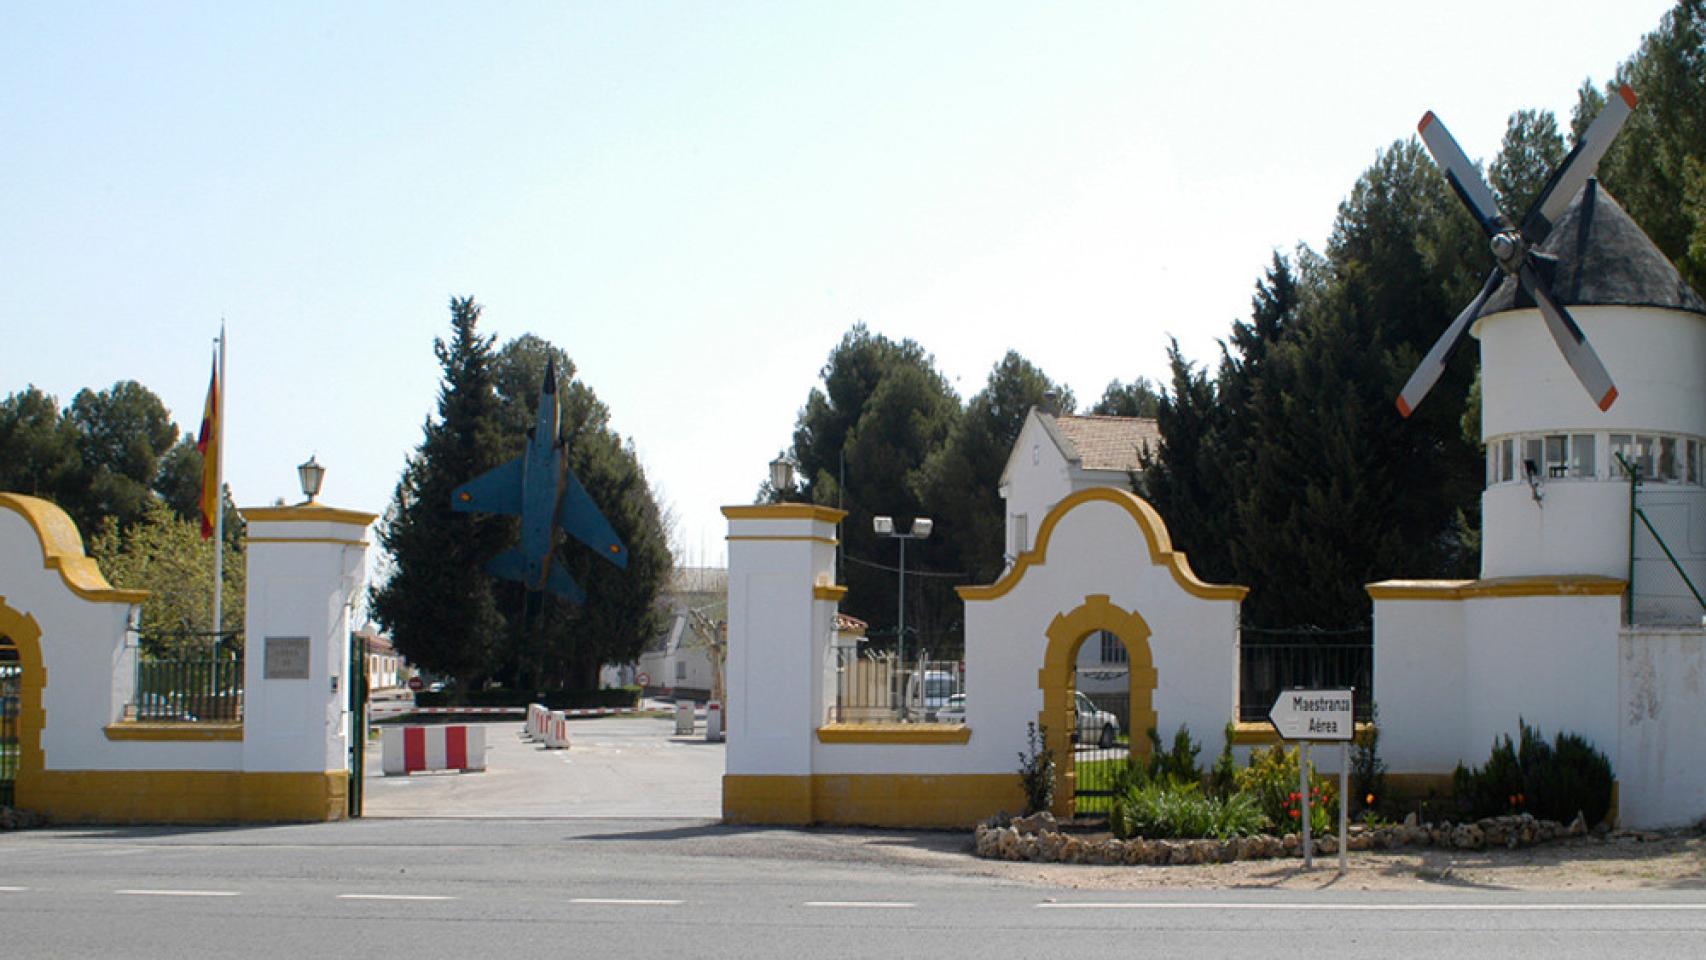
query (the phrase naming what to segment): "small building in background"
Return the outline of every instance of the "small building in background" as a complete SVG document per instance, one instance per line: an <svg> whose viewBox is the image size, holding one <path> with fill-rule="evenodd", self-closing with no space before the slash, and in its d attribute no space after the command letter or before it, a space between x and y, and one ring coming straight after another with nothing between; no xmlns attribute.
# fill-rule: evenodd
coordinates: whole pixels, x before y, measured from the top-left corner
<svg viewBox="0 0 1706 960"><path fill-rule="evenodd" d="M672 571L668 585L660 594L658 602L666 608L665 630L646 644L634 669L633 682L642 687L644 695L664 695L704 700L712 698L716 683L712 645L702 633L708 629L720 639L726 635L728 583L728 570L720 567L677 567Z"/></svg>

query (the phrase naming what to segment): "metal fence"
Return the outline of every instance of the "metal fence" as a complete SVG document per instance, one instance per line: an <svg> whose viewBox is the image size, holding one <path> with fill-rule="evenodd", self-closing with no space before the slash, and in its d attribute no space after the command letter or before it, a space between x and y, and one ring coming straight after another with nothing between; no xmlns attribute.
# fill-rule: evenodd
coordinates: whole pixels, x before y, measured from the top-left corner
<svg viewBox="0 0 1706 960"><path fill-rule="evenodd" d="M11 806L14 802L15 782L19 763L18 720L21 691L21 668L15 648L6 643L4 637L0 637L0 806Z"/></svg>
<svg viewBox="0 0 1706 960"><path fill-rule="evenodd" d="M837 647L835 651L835 667L833 696L828 708L829 720L836 723L964 722L965 668L963 661L916 661L901 665L890 655L863 655L854 647Z"/></svg>
<svg viewBox="0 0 1706 960"><path fill-rule="evenodd" d="M1296 688L1355 688L1355 718L1360 721L1370 720L1374 697L1372 678L1373 652L1372 642L1345 642L1341 643L1245 643L1240 648L1240 677L1239 720L1247 722L1264 722L1281 691Z"/></svg>
<svg viewBox="0 0 1706 960"><path fill-rule="evenodd" d="M244 667L242 655L222 652L197 657L163 658L139 656L136 665L135 695L128 712L138 721L212 722L234 722L242 719Z"/></svg>

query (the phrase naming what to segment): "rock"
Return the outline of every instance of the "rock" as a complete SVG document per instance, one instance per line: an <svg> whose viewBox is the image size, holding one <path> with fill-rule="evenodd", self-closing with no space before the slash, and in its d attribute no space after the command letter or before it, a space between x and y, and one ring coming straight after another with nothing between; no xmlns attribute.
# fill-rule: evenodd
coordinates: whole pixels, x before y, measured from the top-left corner
<svg viewBox="0 0 1706 960"><path fill-rule="evenodd" d="M1034 835L1043 833L1058 832L1060 827L1053 814L1045 810L1031 815L1013 820L1011 826L1021 833Z"/></svg>
<svg viewBox="0 0 1706 960"><path fill-rule="evenodd" d="M1482 849L1486 844L1486 835L1477 824L1464 824L1452 829L1450 836L1450 845L1456 848L1474 850Z"/></svg>
<svg viewBox="0 0 1706 960"><path fill-rule="evenodd" d="M1338 842L1336 834L1329 834L1316 841L1316 847L1320 854L1325 855L1335 855L1338 851Z"/></svg>
<svg viewBox="0 0 1706 960"><path fill-rule="evenodd" d="M1413 828L1418 826L1418 817L1416 812L1412 811L1407 814L1402 822L1402 826L1406 828Z"/></svg>

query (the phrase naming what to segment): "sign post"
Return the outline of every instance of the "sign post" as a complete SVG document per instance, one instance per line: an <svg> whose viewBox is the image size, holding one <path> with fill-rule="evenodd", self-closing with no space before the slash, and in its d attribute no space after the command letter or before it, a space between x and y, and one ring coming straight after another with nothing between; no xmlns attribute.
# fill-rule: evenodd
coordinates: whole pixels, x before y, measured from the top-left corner
<svg viewBox="0 0 1706 960"><path fill-rule="evenodd" d="M1308 690L1299 689L1282 692L1270 710L1269 719L1283 741L1300 741L1300 811L1302 844L1305 870L1313 867L1308 776L1310 743L1318 741L1340 742L1342 747L1338 846L1341 872L1346 869L1349 746L1354 734L1354 689Z"/></svg>

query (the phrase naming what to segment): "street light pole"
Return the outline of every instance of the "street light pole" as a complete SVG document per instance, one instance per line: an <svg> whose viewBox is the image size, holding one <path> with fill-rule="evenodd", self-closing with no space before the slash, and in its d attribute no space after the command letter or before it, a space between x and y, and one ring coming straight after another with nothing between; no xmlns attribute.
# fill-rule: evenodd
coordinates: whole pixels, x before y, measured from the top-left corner
<svg viewBox="0 0 1706 960"><path fill-rule="evenodd" d="M933 521L926 517L915 518L908 533L896 532L893 519L887 516L874 516L873 529L879 535L899 540L899 595L897 609L897 661L900 667L902 681L900 687L901 713L903 720L908 716L909 706L905 680L905 594L906 544L907 540L928 538L933 528ZM919 676L921 707L924 696L924 676Z"/></svg>

